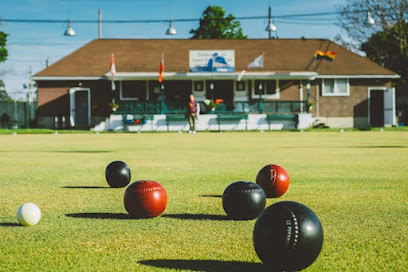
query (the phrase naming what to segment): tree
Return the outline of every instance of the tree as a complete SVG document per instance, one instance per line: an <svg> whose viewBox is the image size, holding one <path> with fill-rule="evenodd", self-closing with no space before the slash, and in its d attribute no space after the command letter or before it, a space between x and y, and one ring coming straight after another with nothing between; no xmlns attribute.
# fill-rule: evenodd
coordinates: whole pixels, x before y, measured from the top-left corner
<svg viewBox="0 0 408 272"><path fill-rule="evenodd" d="M248 37L243 34L241 26L239 21L235 20L235 17L230 13L227 17L225 12L222 7L216 6L208 6L204 12L200 21L200 26L196 30L192 29L190 30L190 34L193 34L192 39L245 39Z"/></svg>
<svg viewBox="0 0 408 272"><path fill-rule="evenodd" d="M1 31L0 32L0 62L7 60L8 54L8 52L5 46L6 46L7 38L8 35L5 33Z"/></svg>
<svg viewBox="0 0 408 272"><path fill-rule="evenodd" d="M371 35L366 42L362 43L361 50L365 52L368 58L380 64L385 67L390 69L398 73L401 77L398 86L405 86L408 82L408 48L401 45L400 41L395 37L394 33L403 32L397 29L401 26L401 27L405 28L405 33L408 33L408 23L404 23L400 25L395 24L392 28L387 30L378 32Z"/></svg>
<svg viewBox="0 0 408 272"><path fill-rule="evenodd" d="M348 0L345 6L338 7L340 14L339 23L338 25L344 29L348 37L345 39L339 36L337 39L349 48L365 52L368 58L389 69L399 74L402 77L396 81L397 111L401 121L408 122L408 105L404 103L402 97L408 97L408 0ZM366 13L368 10L375 21L374 25L365 24Z"/></svg>
<svg viewBox="0 0 408 272"><path fill-rule="evenodd" d="M341 37L336 38L341 41L351 49L360 50L361 44L367 41L372 34L379 32L387 32L396 42L401 53L407 52L408 42L408 34L406 28L402 26L408 21L408 0L348 0L344 6L337 7L340 15L338 24L346 33L348 37L345 39ZM374 25L365 24L365 20L367 17L367 12L368 10L375 21Z"/></svg>
<svg viewBox="0 0 408 272"><path fill-rule="evenodd" d="M0 62L7 60L8 54L8 52L5 46L6 46L7 38L8 35L5 33L1 31L0 32ZM1 79L0 82L0 101L4 101L8 102L12 101L12 100L6 91L4 82Z"/></svg>
<svg viewBox="0 0 408 272"><path fill-rule="evenodd" d="M6 90L1 90L0 88L0 102L13 102L13 99L7 94Z"/></svg>
<svg viewBox="0 0 408 272"><path fill-rule="evenodd" d="M4 82L1 79L0 82L0 102L11 102L13 101L11 97L8 95L6 91Z"/></svg>

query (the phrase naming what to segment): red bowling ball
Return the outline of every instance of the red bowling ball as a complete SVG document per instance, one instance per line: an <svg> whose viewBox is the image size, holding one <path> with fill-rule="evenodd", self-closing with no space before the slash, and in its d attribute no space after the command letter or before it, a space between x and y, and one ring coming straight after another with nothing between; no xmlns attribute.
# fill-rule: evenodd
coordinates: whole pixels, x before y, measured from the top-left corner
<svg viewBox="0 0 408 272"><path fill-rule="evenodd" d="M271 164L267 165L260 170L256 178L256 183L261 186L261 187L265 192L267 198L276 198L281 196L287 192L289 185L289 177L285 169L278 165Z"/></svg>
<svg viewBox="0 0 408 272"><path fill-rule="evenodd" d="M149 218L156 217L162 214L166 207L167 203L167 195L165 190L163 186L156 182L151 180L141 180L133 182L131 185L129 185L125 191L124 198L124 202L125 208L128 212L131 217L136 218Z"/></svg>

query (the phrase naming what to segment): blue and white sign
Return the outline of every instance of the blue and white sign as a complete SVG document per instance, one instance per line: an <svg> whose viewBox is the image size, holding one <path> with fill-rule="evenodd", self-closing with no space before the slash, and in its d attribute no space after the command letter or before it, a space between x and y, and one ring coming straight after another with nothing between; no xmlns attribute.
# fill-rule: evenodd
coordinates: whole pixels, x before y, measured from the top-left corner
<svg viewBox="0 0 408 272"><path fill-rule="evenodd" d="M190 72L235 72L235 50L189 50L189 62Z"/></svg>

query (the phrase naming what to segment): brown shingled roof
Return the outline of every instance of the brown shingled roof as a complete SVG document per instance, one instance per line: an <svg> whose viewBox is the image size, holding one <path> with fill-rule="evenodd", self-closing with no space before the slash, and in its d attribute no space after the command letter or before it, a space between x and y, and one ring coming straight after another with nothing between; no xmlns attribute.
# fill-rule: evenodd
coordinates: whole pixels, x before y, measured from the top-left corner
<svg viewBox="0 0 408 272"><path fill-rule="evenodd" d="M114 53L117 72L157 72L158 70L161 53L165 54L165 72L189 72L189 50L235 50L235 70L240 71L255 58L264 52L265 56L263 69L257 68L250 71L287 72L315 71L322 75L395 75L395 73L365 58L358 55L335 43L328 40L314 39L274 39L268 40L264 39L254 40L204 40L190 39L186 40L176 39L104 39L93 41L40 72L35 76L102 76L109 71L111 53ZM323 60L312 62L314 53L318 49L324 51L336 51L337 55L333 63Z"/></svg>

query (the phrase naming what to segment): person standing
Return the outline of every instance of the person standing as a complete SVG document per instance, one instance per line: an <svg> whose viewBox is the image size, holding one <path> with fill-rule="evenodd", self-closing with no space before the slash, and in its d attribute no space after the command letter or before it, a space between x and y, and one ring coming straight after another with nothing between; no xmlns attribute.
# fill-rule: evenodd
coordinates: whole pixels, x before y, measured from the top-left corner
<svg viewBox="0 0 408 272"><path fill-rule="evenodd" d="M195 100L194 94L193 96L191 93L189 102L187 106L187 116L189 124L189 133L196 134L196 128L195 126L196 120L200 113L200 107L199 102L198 104Z"/></svg>

